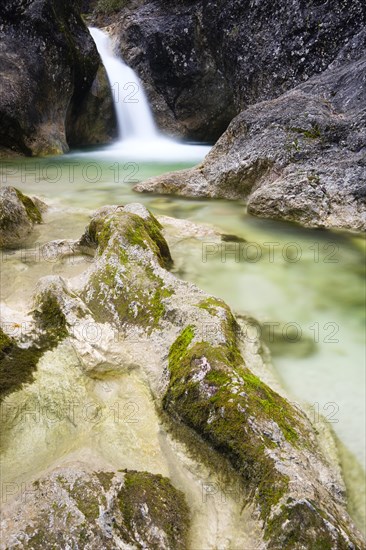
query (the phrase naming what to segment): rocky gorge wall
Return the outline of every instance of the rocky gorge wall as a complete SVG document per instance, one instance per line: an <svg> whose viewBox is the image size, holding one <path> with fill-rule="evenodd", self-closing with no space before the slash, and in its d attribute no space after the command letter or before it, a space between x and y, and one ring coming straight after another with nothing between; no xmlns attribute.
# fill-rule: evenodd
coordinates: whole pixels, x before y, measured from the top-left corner
<svg viewBox="0 0 366 550"><path fill-rule="evenodd" d="M73 145L89 144L108 141L114 134L115 127L113 107L106 77L93 41L80 15L80 4L69 0L59 2L52 0L3 0L0 11L0 88L1 92L0 107L0 149L5 157L13 152L31 156L62 153L68 150L69 143ZM85 115L92 121L86 128Z"/></svg>
<svg viewBox="0 0 366 550"><path fill-rule="evenodd" d="M168 133L194 139L217 142L202 164L193 170L165 175L137 185L136 191L244 200L251 215L297 222L307 226L365 230L366 208L365 138L366 134L365 115L366 6L360 2L277 2L255 1L237 2L181 1L172 5L160 0L118 2L94 3L93 19L100 25L106 25L124 59L136 70L144 84L160 128Z"/></svg>
<svg viewBox="0 0 366 550"><path fill-rule="evenodd" d="M345 229L364 230L366 217L366 166L365 161L366 123L366 56L360 57L364 50L345 48L331 67L276 99L255 104L238 115L207 156L201 165L193 169L163 175L136 185L138 191L180 194L181 195L246 200L249 213L257 216L296 222L313 227L335 227ZM363 33L359 38L361 43L364 38Z"/></svg>
<svg viewBox="0 0 366 550"><path fill-rule="evenodd" d="M213 142L220 136L234 116L247 107L261 101L275 98L328 67L345 45L358 50L365 47L365 36L356 44L353 39L364 27L366 20L366 8L362 1L336 0L332 2L295 0L288 1L228 0L211 1L205 0L183 0L172 3L161 0L141 0L117 1L98 2L94 12L94 20L101 26L108 25L115 36L122 56L136 71L144 84L159 126L172 134Z"/></svg>

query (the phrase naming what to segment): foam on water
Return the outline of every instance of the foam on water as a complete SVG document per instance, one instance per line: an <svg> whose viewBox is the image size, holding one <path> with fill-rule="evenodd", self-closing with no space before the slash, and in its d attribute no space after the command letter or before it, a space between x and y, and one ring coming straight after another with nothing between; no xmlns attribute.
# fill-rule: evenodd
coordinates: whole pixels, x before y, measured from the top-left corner
<svg viewBox="0 0 366 550"><path fill-rule="evenodd" d="M90 32L95 42L108 76L112 92L118 126L118 138L117 142L96 152L87 152L82 155L97 157L99 156L120 159L154 161L161 162L200 162L209 151L210 147L205 145L187 144L163 136L157 128L141 82L135 72L114 54L112 42L108 34L96 28L89 28Z"/></svg>

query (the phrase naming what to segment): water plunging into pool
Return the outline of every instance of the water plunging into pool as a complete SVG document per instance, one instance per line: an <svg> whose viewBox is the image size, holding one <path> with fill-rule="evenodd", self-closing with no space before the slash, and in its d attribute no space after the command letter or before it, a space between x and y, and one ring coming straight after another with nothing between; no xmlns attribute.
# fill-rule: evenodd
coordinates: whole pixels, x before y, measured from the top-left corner
<svg viewBox="0 0 366 550"><path fill-rule="evenodd" d="M97 28L89 28L107 73L112 92L118 127L118 141L104 150L104 155L117 156L131 160L174 162L184 161L197 162L203 159L210 149L210 146L185 144L166 137L158 131L141 82L135 72L129 67L114 53L112 41L108 34Z"/></svg>

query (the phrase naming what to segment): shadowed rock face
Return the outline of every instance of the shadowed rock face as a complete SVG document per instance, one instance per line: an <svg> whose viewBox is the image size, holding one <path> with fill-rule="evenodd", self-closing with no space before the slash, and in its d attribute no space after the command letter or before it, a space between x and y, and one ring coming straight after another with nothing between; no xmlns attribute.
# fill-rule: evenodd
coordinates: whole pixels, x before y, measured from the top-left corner
<svg viewBox="0 0 366 550"><path fill-rule="evenodd" d="M86 95L81 98L79 102L72 104L68 110L66 121L66 136L67 142L70 147L77 146L92 145L108 143L117 137L118 132L115 111L110 86L104 66L100 64L95 78L89 91Z"/></svg>
<svg viewBox="0 0 366 550"><path fill-rule="evenodd" d="M0 22L1 27L0 52L1 73L0 78L1 95L0 100L0 148L5 148L28 155L58 154L68 150L65 123L68 110L79 109L90 90L96 75L100 62L98 54L93 41L79 14L79 3L72 1L58 2L54 0L4 0L1 7Z"/></svg>
<svg viewBox="0 0 366 550"><path fill-rule="evenodd" d="M161 0L109 2L111 12L95 15L98 24L112 24L112 31L118 41L121 55L138 73L145 85L159 126L169 132L195 139L215 141L225 129L233 117L246 107L259 101L275 98L328 67L345 44L351 44L354 36L360 31L365 23L365 6L361 0L336 0L332 2L295 0L287 1L257 1L241 0L197 1L185 0L173 3Z"/></svg>
<svg viewBox="0 0 366 550"><path fill-rule="evenodd" d="M137 185L136 190L178 194L188 196L202 196L246 200L250 214L265 217L298 222L308 226L349 228L359 230L365 229L366 220L365 186L366 176L365 154L366 132L366 56L359 58L365 32L355 38L354 45L358 43L361 49L354 51L352 46L345 47L330 68L276 99L255 104L242 112L235 118L201 165L193 169L165 175L147 181Z"/></svg>

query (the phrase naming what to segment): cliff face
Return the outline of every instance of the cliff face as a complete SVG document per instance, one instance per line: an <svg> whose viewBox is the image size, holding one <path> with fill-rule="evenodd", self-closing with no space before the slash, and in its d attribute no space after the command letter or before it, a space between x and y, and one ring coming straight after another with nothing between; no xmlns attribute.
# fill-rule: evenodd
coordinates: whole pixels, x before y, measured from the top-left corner
<svg viewBox="0 0 366 550"><path fill-rule="evenodd" d="M138 73L145 85L160 127L170 132L195 139L215 141L226 128L233 117L246 107L257 102L275 98L316 74L325 70L346 44L351 46L353 37L364 27L366 19L366 6L361 0L337 0L333 2L293 0L287 2L250 0L191 1L187 0L171 3L164 0L132 0L128 2L109 2L110 9L98 10L95 17L100 25L109 25L118 40L121 55Z"/></svg>
<svg viewBox="0 0 366 550"><path fill-rule="evenodd" d="M28 155L55 154L65 152L68 148L65 123L68 111L78 109L90 91L100 63L99 57L93 41L80 16L79 4L70 0L59 2L55 0L4 0L1 7L0 22L0 87L1 91L0 108L0 148L4 148Z"/></svg>

